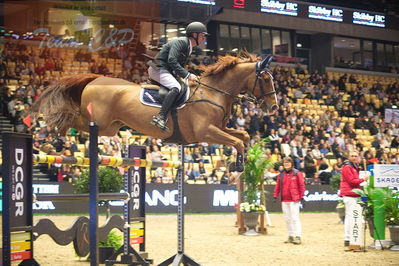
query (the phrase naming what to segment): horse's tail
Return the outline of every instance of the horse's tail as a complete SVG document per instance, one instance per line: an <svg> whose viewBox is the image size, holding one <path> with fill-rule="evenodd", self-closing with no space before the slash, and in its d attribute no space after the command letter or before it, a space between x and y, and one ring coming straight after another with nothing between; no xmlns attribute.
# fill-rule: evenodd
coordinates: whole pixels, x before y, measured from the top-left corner
<svg viewBox="0 0 399 266"><path fill-rule="evenodd" d="M31 109L33 115L43 114L46 124L52 128L57 128L60 134L64 135L68 129L72 126L76 118L80 116L80 112L81 94L86 85L101 75L89 74L85 74L83 75L77 75L65 77L48 87L39 97L34 103Z"/></svg>

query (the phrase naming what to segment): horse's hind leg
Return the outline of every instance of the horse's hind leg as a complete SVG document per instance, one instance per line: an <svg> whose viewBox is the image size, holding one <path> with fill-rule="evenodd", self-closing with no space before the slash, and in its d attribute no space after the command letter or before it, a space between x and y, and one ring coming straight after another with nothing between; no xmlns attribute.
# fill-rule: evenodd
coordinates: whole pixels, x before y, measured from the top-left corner
<svg viewBox="0 0 399 266"><path fill-rule="evenodd" d="M234 146L237 150L237 160L234 171L242 172L244 168L243 164L244 142L241 139L231 135L217 127L213 125L210 125L207 129L205 135L200 139L206 142L227 145Z"/></svg>

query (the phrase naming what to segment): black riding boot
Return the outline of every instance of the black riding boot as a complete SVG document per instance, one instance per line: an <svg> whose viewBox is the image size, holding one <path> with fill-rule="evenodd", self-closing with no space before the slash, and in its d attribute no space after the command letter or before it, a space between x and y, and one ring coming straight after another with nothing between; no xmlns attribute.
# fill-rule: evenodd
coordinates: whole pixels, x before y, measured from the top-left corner
<svg viewBox="0 0 399 266"><path fill-rule="evenodd" d="M169 128L166 126L167 122L167 116L170 110L173 106L179 94L179 92L178 88L172 88L168 93L165 98L162 104L161 110L160 111L157 115L153 116L153 118L151 122L151 124L158 126L161 130L165 131L169 131Z"/></svg>

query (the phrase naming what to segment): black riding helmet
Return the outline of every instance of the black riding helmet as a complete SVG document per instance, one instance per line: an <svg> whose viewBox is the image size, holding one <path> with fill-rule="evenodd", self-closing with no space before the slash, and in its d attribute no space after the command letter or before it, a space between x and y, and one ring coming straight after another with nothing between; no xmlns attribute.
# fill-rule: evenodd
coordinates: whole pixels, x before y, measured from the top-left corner
<svg viewBox="0 0 399 266"><path fill-rule="evenodd" d="M198 37L193 37L192 34L195 33L202 33L206 35L206 36L210 35L207 33L207 29L206 27L203 23L199 22L191 22L186 28L186 36L194 38L198 46Z"/></svg>

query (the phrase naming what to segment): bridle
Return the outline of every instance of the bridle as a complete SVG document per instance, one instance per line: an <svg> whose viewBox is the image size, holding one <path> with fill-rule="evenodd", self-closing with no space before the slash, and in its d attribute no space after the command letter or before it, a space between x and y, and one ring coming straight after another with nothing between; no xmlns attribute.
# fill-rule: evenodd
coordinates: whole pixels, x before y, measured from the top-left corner
<svg viewBox="0 0 399 266"><path fill-rule="evenodd" d="M271 55L270 55L261 61L260 61L255 64L255 71L256 77L253 88L252 87L252 92L248 91L249 96L239 95L234 95L230 93L219 89L213 86L204 83L199 80L197 81L197 85L191 94L186 102L188 104L196 103L201 102L206 102L215 106L222 109L224 114L224 121L227 117L228 112L223 106L211 100L203 98L196 100L191 100L200 86L201 85L214 91L226 96L233 98L233 100L239 100L237 101L246 100L252 102L256 105L262 105L264 102L264 97L272 94L276 94L276 90L274 88L272 91L266 92L264 87L261 81L262 80L262 75L266 72L270 77L272 83L273 76L268 68L273 58ZM255 89L259 79L259 84L261 95L260 100L254 95Z"/></svg>
<svg viewBox="0 0 399 266"><path fill-rule="evenodd" d="M272 75L270 71L271 70L266 69L266 70L260 72L256 74L256 77L252 91L250 93L250 97L254 100L252 101L256 104L262 105L264 101L264 97L269 96L267 95L275 94L277 93L275 89L271 90L273 91L266 92L264 87L261 81L262 80L261 77L266 71L270 77L270 82L274 82L272 80ZM260 100L254 95L255 89L258 82L259 79L259 86L261 94L259 98L260 98Z"/></svg>
<svg viewBox="0 0 399 266"><path fill-rule="evenodd" d="M255 71L256 77L252 91L248 91L249 96L236 96L230 93L204 83L200 81L197 81L197 85L192 95L193 95L200 85L201 85L210 89L226 96L232 97L233 99L237 99L237 98L246 100L252 102L257 105L257 104L262 105L266 96L277 93L275 89L271 90L273 91L266 92L264 86L260 80L264 80L262 79L262 75L266 72L270 77L270 82L273 82L273 77L271 72L268 68L273 58L273 57L269 55L264 60L260 61L255 64ZM259 79L259 85L261 94L260 96L260 100L254 95L255 89Z"/></svg>
<svg viewBox="0 0 399 266"><path fill-rule="evenodd" d="M271 90L273 91L266 92L262 82L261 83L261 78L264 73L268 74L270 78L270 82L273 82L273 77L271 72L268 68L273 58L270 54L263 60L256 63L255 68L256 78L254 84L251 94L254 100L254 103L257 104L262 105L264 101L264 97L269 96L267 95L275 94L277 93L275 89ZM254 94L256 86L258 82L259 79L259 85L261 94L260 97L261 100L258 100L258 99Z"/></svg>

